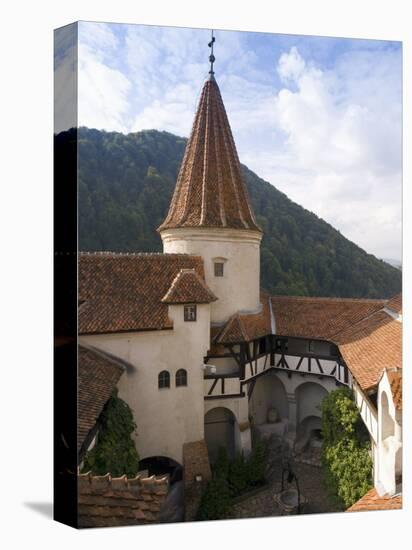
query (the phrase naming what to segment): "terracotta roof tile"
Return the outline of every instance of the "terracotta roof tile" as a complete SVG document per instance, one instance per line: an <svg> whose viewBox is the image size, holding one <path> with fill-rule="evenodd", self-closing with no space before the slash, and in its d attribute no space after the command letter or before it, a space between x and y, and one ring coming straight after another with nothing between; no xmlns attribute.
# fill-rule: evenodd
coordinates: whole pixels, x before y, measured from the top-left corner
<svg viewBox="0 0 412 550"><path fill-rule="evenodd" d="M79 452L87 436L94 426L119 379L124 371L124 367L117 361L106 354L94 349L80 345L78 349L78 436L77 441Z"/></svg>
<svg viewBox="0 0 412 550"><path fill-rule="evenodd" d="M79 527L108 527L113 526L147 524L158 522L162 505L166 498L168 490L168 476L144 478L139 476L129 479L125 476L118 478L112 478L109 473L104 476L93 476L89 473L78 475L78 521Z"/></svg>
<svg viewBox="0 0 412 550"><path fill-rule="evenodd" d="M231 316L225 325L218 331L212 333L213 341L217 344L230 344L242 342L249 342L271 333L271 323L269 302L270 298L267 294L262 293L261 297L262 311L255 314L241 314L237 313Z"/></svg>
<svg viewBox="0 0 412 550"><path fill-rule="evenodd" d="M203 261L201 257L182 254L128 254L106 253L80 253L79 258L79 299L82 303L79 308L79 333L100 333L171 328L172 324L168 316L168 306L162 300L180 270L185 268L194 269L200 277L204 279Z"/></svg>
<svg viewBox="0 0 412 550"><path fill-rule="evenodd" d="M203 280L194 269L181 269L176 276L166 294L162 299L162 302L167 304L204 303L210 303L217 300L216 297Z"/></svg>
<svg viewBox="0 0 412 550"><path fill-rule="evenodd" d="M349 508L345 511L350 512L364 511L383 510L387 510L402 509L402 495L398 495L391 497L385 495L380 497L377 493L375 487L368 492L360 499Z"/></svg>
<svg viewBox="0 0 412 550"><path fill-rule="evenodd" d="M274 314L277 335L318 339L330 341L338 345L343 358L362 389L367 390L376 386L384 368L402 367L402 324L384 311L392 301L382 300L274 296L271 300ZM399 303L398 297L393 301Z"/></svg>
<svg viewBox="0 0 412 550"><path fill-rule="evenodd" d="M386 300L349 299L343 298L335 298L272 296L272 305L276 327L276 334L280 336L300 337L327 340L333 340L336 334L376 311L383 309Z"/></svg>
<svg viewBox="0 0 412 550"><path fill-rule="evenodd" d="M250 203L247 190L242 178L239 160L229 123L216 79L210 78L204 85L190 137L188 141L167 217L158 230L182 227L216 227L242 229L261 231L256 222Z"/></svg>
<svg viewBox="0 0 412 550"><path fill-rule="evenodd" d="M402 312L402 295L400 292L399 294L390 299L387 304L386 307L391 310L399 314L403 313Z"/></svg>
<svg viewBox="0 0 412 550"><path fill-rule="evenodd" d="M333 340L338 346L343 358L362 389L368 390L376 386L385 368L402 368L402 324L381 310L342 331Z"/></svg>

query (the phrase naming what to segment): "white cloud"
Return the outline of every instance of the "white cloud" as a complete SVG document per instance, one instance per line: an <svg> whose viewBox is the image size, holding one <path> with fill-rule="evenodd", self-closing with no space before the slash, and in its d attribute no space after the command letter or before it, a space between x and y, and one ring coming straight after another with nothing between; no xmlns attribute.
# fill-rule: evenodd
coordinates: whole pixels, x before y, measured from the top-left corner
<svg viewBox="0 0 412 550"><path fill-rule="evenodd" d="M79 23L78 63L79 68L78 91L78 114L79 126L123 132L128 132L128 127L125 121L125 116L130 108L129 99L129 93L131 89L131 84L127 77L119 70L107 64L107 59L110 52L115 50L118 43L117 38L107 25L95 23Z"/></svg>
<svg viewBox="0 0 412 550"><path fill-rule="evenodd" d="M250 46L245 33L217 32L215 71L226 107L241 161L300 204L324 218L349 238L370 252L382 257L400 257L401 121L401 105L400 56L398 51L369 49L346 48L344 53L334 53L325 66L320 66L308 55L302 56L297 46L276 54L276 74L262 67L261 57ZM207 62L209 31L202 30L135 25L125 26L116 35L110 25L87 23L80 35L79 115L81 125L125 132L155 128L188 137L201 90L209 69ZM263 55L268 55L275 43L268 42Z"/></svg>
<svg viewBox="0 0 412 550"><path fill-rule="evenodd" d="M303 59L295 47L281 55L276 69L287 86L279 91L274 102L276 125L284 134L283 146L273 159L266 155L260 169L252 159L253 168L290 196L295 201L318 214L363 248L381 257L401 257L401 251L401 124L399 91L396 86L398 66L393 66L393 55L383 53L368 60L364 53L352 52L335 70L323 71Z"/></svg>
<svg viewBox="0 0 412 550"><path fill-rule="evenodd" d="M289 80L295 80L301 76L305 69L305 62L299 53L296 47L292 47L289 53L283 53L280 57L278 65L278 72L283 81L287 82Z"/></svg>

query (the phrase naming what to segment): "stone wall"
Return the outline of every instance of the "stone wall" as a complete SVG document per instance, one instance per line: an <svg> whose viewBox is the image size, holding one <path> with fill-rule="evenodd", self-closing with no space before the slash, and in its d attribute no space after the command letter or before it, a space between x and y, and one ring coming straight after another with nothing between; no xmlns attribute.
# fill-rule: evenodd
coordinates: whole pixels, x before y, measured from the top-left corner
<svg viewBox="0 0 412 550"><path fill-rule="evenodd" d="M183 444L183 460L184 474L185 496L185 521L191 521L195 520L202 496L203 492L206 487L208 482L211 478L211 471L206 443L204 440L195 441Z"/></svg>

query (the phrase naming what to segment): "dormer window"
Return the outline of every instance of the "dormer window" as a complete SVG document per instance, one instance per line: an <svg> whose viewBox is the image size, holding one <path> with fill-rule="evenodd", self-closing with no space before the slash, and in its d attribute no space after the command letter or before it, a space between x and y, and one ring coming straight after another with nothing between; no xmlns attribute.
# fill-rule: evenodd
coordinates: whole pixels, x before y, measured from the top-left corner
<svg viewBox="0 0 412 550"><path fill-rule="evenodd" d="M187 322L195 322L197 317L197 310L196 305L185 305L184 308L184 321Z"/></svg>
<svg viewBox="0 0 412 550"><path fill-rule="evenodd" d="M218 261L214 262L214 276L217 277L223 277L224 273L224 263L222 262L216 262Z"/></svg>

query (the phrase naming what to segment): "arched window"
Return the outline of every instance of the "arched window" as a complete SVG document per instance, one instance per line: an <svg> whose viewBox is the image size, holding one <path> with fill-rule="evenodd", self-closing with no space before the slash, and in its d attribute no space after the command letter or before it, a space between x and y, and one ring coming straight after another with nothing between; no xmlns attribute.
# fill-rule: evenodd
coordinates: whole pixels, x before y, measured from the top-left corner
<svg viewBox="0 0 412 550"><path fill-rule="evenodd" d="M161 371L158 376L158 388L170 388L170 375L168 371Z"/></svg>
<svg viewBox="0 0 412 550"><path fill-rule="evenodd" d="M187 386L187 371L184 369L179 369L176 373L176 386Z"/></svg>

